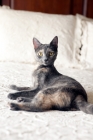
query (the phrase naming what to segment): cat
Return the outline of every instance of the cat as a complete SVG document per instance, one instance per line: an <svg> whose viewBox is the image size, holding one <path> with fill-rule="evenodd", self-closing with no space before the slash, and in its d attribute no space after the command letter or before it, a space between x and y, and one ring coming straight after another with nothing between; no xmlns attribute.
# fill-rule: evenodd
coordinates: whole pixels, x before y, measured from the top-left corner
<svg viewBox="0 0 93 140"><path fill-rule="evenodd" d="M33 74L34 80L35 78L34 86L32 89L28 87L18 87L14 85L10 88L20 91L19 92L13 93L8 94L8 98L13 100L17 100L17 103L11 102L9 104L11 110L21 110L35 112L40 112L50 110L59 110L63 111L80 110L84 112L89 114L93 114L93 105L87 102L87 95L85 90L79 82L72 78L61 74L57 71L54 65L55 60L56 60L58 49L58 38L59 37L55 36L52 41L48 44L41 44L40 41L35 38L33 38L33 43L35 51L36 57L36 59L39 65Z"/></svg>

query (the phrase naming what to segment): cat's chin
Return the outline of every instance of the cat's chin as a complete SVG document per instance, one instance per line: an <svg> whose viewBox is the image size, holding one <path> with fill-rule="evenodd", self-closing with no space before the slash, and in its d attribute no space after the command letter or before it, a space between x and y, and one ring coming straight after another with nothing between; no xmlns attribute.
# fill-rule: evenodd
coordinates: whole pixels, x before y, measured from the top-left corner
<svg viewBox="0 0 93 140"><path fill-rule="evenodd" d="M50 62L46 63L42 62L40 63L39 61L38 65L41 66L39 65L49 66L53 66L55 64L53 63L48 63Z"/></svg>
<svg viewBox="0 0 93 140"><path fill-rule="evenodd" d="M45 63L43 62L38 64L40 65L49 66L54 64L49 63Z"/></svg>
<svg viewBox="0 0 93 140"><path fill-rule="evenodd" d="M51 64L47 63L43 63L44 66L49 66Z"/></svg>
<svg viewBox="0 0 93 140"><path fill-rule="evenodd" d="M43 64L41 65L48 66L48 64L47 64Z"/></svg>

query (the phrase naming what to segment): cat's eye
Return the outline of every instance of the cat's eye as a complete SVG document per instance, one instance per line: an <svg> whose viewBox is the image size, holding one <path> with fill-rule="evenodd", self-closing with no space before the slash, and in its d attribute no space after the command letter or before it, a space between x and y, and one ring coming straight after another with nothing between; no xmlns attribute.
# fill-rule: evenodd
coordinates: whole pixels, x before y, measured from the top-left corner
<svg viewBox="0 0 93 140"><path fill-rule="evenodd" d="M54 52L50 52L49 55L52 56L54 55Z"/></svg>
<svg viewBox="0 0 93 140"><path fill-rule="evenodd" d="M42 57L44 55L42 54L44 53L40 52L37 54Z"/></svg>

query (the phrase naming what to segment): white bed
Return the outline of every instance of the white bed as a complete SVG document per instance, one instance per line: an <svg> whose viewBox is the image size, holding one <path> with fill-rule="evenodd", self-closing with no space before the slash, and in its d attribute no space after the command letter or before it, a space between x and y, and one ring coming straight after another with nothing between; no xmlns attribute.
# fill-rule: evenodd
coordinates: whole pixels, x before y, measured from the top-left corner
<svg viewBox="0 0 93 140"><path fill-rule="evenodd" d="M75 16L61 17L64 22L64 26L61 34L57 30L52 30L51 34L48 35L48 29L46 29L47 32L40 32L41 30L41 26L37 26L40 30L40 31L36 33L36 30L32 30L33 26L31 29L34 33L31 32L31 39L30 38L30 34L28 29L23 26L28 24L23 21L23 17L29 19L31 13L27 12L20 12L19 10L17 14L17 12L0 8L0 16L4 13L2 18L0 17L0 40L1 44L0 49L1 49L0 58L0 140L32 140L40 139L41 140L61 140L59 139L66 140L93 140L93 115L89 115L84 113L80 111L69 111L71 112L63 111L49 111L41 113L36 113L20 111L12 111L9 109L8 102L10 101L7 97L8 93L15 92L9 88L10 85L15 84L19 86L31 86L32 82L31 78L31 74L35 68L36 64L33 57L33 50L30 46L30 40L31 42L33 36L37 35L40 40L46 43L50 40L55 36L56 32L59 33L59 53L58 58L56 64L58 71L65 75L71 76L77 80L82 84L86 91L88 95L88 99L90 103L93 103L93 63L90 59L90 55L92 60L93 55L92 48L93 48L92 44L91 33L89 35L88 28L93 25L91 19L88 20L81 16L77 15L75 18ZM41 15L35 14L41 17L46 16L47 19L49 16L38 13ZM81 42L84 46L80 52ZM66 19L71 26L65 24ZM14 21L18 27L14 28ZM20 31L25 28L25 33ZM86 48L86 42L90 47ZM22 20L19 18L22 14ZM18 22L15 16L17 16L19 23ZM52 20L56 20L54 16ZM21 23L22 23L22 27L20 28ZM51 19L52 15L50 15L50 19ZM32 17L34 21L34 16L32 16ZM61 23L59 27L61 29ZM90 37L90 40L86 40ZM65 29L64 27L69 27ZM81 37L81 32L83 33ZM30 50L32 52L30 55ZM30 22L29 26L32 23ZM59 20L57 23L59 24ZM14 20L11 22L9 21ZM81 55L78 54L81 53ZM28 13L28 18L27 16ZM27 47L26 45L27 42ZM31 64L30 62L31 59Z"/></svg>
<svg viewBox="0 0 93 140"><path fill-rule="evenodd" d="M11 111L9 108L8 104L9 100L7 99L7 95L8 93L13 92L9 87L9 85L14 84L21 86L25 86L23 85L30 86L31 84L31 73L34 68L35 67L28 64L19 63L7 62L1 62L0 65L0 140L6 140L4 139L11 140L19 140L36 139L41 140L46 139L52 139L56 140L60 139L65 140L82 140L80 139L88 140L92 140L93 138L93 116L91 115L86 114L80 111L65 112L57 111L49 111L41 113L36 113L20 111ZM70 69L62 68L60 70L61 73L72 77L76 79L83 85L87 92L88 96L89 102L93 103L93 71L91 70L90 70Z"/></svg>

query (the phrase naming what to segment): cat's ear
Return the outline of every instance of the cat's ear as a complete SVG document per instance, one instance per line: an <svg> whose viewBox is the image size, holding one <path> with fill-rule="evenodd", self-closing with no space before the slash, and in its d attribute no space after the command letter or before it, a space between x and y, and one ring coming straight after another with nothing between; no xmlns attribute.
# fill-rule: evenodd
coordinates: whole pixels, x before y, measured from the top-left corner
<svg viewBox="0 0 93 140"><path fill-rule="evenodd" d="M58 37L56 35L50 43L50 45L57 46L58 48Z"/></svg>
<svg viewBox="0 0 93 140"><path fill-rule="evenodd" d="M42 44L35 38L33 38L33 41L34 49L36 49Z"/></svg>

